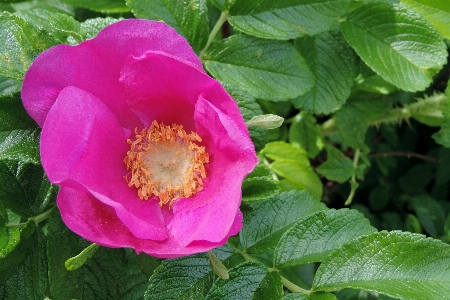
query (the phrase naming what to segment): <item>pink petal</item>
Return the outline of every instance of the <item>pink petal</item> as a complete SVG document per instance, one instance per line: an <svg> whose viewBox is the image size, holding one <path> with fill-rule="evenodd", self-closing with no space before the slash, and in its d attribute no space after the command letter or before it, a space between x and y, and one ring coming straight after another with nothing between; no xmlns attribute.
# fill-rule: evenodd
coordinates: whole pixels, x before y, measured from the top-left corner
<svg viewBox="0 0 450 300"><path fill-rule="evenodd" d="M182 245L186 245L196 240L204 240L212 242L218 242L228 235L239 208L241 197L241 185L245 176L252 171L257 162L254 148L247 131L241 130L237 123L201 96L197 103L194 117L198 134L202 137L206 145L206 150L210 156L210 162L206 166L207 177L204 181L204 189L191 197L179 200L173 204L174 216L168 227L175 239Z"/></svg>
<svg viewBox="0 0 450 300"><path fill-rule="evenodd" d="M76 46L58 45L42 53L35 61L29 69L25 77L22 89L22 97L25 108L41 127L44 122L47 114L58 96L60 91L67 86L75 86L89 92L103 101L116 116L122 126L128 128L135 128L138 123L135 117L129 110L124 100L124 94L117 82L119 78L122 65L129 55L139 57L149 50L156 51L162 51L187 63L200 72L203 72L201 63L186 40L178 34L175 30L164 23L147 20L130 19L117 22L103 29L94 39L86 41Z"/></svg>
<svg viewBox="0 0 450 300"><path fill-rule="evenodd" d="M203 72L198 70L191 65L160 52L150 51L139 57L129 57L122 70L120 80L133 110L145 126L149 127L153 120L167 124L177 123L184 126L187 131L195 130L195 123L193 119L195 105L199 96L203 95L222 111L236 120L242 120L238 106L218 82ZM238 124L242 130L247 130L243 121Z"/></svg>
<svg viewBox="0 0 450 300"><path fill-rule="evenodd" d="M75 87L67 87L61 91L55 103L49 112L43 127L41 138L41 155L44 168L51 182L63 186L74 187L74 181L81 185L95 197L106 205L114 208L119 218L137 238L162 240L167 237L164 220L160 209L156 201L143 201L138 198L136 190L127 186L123 178L128 172L123 161L129 148L124 131L120 126L112 112L99 100L94 96ZM76 198L71 201L80 202Z"/></svg>
<svg viewBox="0 0 450 300"><path fill-rule="evenodd" d="M74 232L88 240L107 247L128 247L133 248L138 252L144 252L155 257L166 258L170 258L182 256L200 252L208 251L225 243L226 239L217 243L212 243L204 241L198 241L186 247L179 245L170 235L166 240L161 242L139 239L135 237L117 216L113 208L104 204L88 193L68 187L63 187L58 194L57 203L61 213L64 223ZM239 227L239 222L242 222L242 216L236 216L236 222ZM79 201L72 201L76 199Z"/></svg>

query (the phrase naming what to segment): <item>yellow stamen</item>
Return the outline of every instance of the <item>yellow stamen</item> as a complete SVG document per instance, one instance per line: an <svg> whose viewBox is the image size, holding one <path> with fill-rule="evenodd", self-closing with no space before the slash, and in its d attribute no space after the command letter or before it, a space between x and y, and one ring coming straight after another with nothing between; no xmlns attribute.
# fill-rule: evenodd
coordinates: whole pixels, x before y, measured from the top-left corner
<svg viewBox="0 0 450 300"><path fill-rule="evenodd" d="M129 174L124 177L129 186L135 186L138 190L138 195L140 199L147 200L154 195L159 197L159 205L169 204L169 209L177 199L189 197L202 190L203 186L203 180L206 176L204 164L209 162L209 156L204 147L197 144L203 140L194 132L188 134L183 130L183 126L175 124L168 126L153 120L150 129L144 129L140 132L135 128L135 141L127 140L130 148L124 161L127 166L127 170L132 170ZM128 179L131 172L131 177L128 181Z"/></svg>

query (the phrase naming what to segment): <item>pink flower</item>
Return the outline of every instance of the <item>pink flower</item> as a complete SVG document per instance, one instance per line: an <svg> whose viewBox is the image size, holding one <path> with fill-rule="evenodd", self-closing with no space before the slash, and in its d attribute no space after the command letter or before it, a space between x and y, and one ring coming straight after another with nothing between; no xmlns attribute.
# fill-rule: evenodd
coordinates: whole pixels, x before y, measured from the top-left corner
<svg viewBox="0 0 450 300"><path fill-rule="evenodd" d="M176 257L209 250L223 244L242 227L242 214L239 210L242 180L254 167L257 162L255 151L244 122L236 104L219 83L204 72L201 63L185 39L164 23L146 20L131 19L118 22L105 28L94 38L76 46L60 45L47 50L38 57L28 71L23 84L22 97L25 108L42 128L40 149L43 167L51 182L61 186L57 201L63 220L71 230L88 240L109 247L130 247L157 257Z"/></svg>

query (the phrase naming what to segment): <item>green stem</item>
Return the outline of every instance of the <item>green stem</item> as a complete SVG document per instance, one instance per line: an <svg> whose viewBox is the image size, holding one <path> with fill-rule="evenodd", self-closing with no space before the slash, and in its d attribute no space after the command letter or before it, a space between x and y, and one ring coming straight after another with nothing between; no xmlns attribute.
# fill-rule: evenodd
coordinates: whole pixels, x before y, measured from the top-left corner
<svg viewBox="0 0 450 300"><path fill-rule="evenodd" d="M54 207L53 207L39 215L34 217L32 220L36 223L36 225L49 217ZM6 227L17 227L21 228L26 226L28 222L24 222L24 223L13 224L9 223L5 224Z"/></svg>
<svg viewBox="0 0 450 300"><path fill-rule="evenodd" d="M289 280L282 276L281 275L281 279L284 286L292 292L295 293L301 293L309 295L310 291L302 288L289 281Z"/></svg>
<svg viewBox="0 0 450 300"><path fill-rule="evenodd" d="M356 180L356 174L358 166L358 163L360 155L360 149L356 149L355 154L353 161L353 173L350 182L351 186L351 190L349 195L347 199L344 204L347 206L351 204L352 201L356 191L358 184Z"/></svg>
<svg viewBox="0 0 450 300"><path fill-rule="evenodd" d="M209 37L205 46L201 51L199 55L199 57L202 61L203 59L203 57L214 39L216 35L222 27L225 22L227 21L228 17L227 13L226 12L222 12L218 20L210 33Z"/></svg>

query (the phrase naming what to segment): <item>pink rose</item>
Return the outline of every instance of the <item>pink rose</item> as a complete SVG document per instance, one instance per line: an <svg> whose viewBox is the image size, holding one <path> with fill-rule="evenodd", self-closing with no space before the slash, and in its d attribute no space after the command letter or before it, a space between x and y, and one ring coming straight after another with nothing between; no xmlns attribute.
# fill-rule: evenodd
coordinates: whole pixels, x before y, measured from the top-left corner
<svg viewBox="0 0 450 300"><path fill-rule="evenodd" d="M29 68L23 83L22 97L25 108L42 128L40 149L43 167L51 182L61 186L57 201L63 220L71 230L88 240L109 247L130 247L157 257L176 257L209 250L223 244L242 227L242 214L239 210L242 180L256 166L257 160L254 148L237 105L219 83L204 72L201 63L185 39L165 23L146 20L131 19L118 22L103 29L95 38L75 46L59 45L42 53Z"/></svg>

